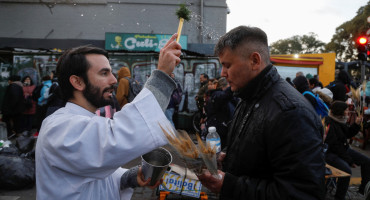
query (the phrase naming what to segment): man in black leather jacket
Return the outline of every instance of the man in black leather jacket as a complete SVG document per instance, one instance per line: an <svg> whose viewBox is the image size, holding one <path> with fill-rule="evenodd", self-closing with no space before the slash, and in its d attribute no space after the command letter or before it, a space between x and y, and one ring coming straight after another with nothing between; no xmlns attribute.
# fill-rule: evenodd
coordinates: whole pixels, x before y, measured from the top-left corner
<svg viewBox="0 0 370 200"><path fill-rule="evenodd" d="M325 171L325 164L322 146L322 139L323 129L320 119L311 105L299 92L280 77L275 67L270 64L267 36L260 28L241 26L232 30L221 38L215 48L215 52L219 57L222 67L221 76L226 77L234 94L242 99L236 109L231 126L228 132L227 148L225 153L221 153L220 157L223 162L223 169L219 171L220 178L218 179L206 172L198 177L204 186L212 191L220 194L220 199L284 199L324 199L325 193L324 175Z"/></svg>

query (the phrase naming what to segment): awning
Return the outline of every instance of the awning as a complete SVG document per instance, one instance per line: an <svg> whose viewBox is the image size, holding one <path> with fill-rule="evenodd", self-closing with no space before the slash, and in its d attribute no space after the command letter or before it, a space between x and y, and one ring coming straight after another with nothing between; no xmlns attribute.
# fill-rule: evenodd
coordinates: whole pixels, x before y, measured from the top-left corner
<svg viewBox="0 0 370 200"><path fill-rule="evenodd" d="M286 64L305 65L319 65L323 64L323 58L321 57L308 57L300 56L296 57L293 55L275 55L277 56L272 55L270 58L270 61L274 64L278 63L281 64Z"/></svg>

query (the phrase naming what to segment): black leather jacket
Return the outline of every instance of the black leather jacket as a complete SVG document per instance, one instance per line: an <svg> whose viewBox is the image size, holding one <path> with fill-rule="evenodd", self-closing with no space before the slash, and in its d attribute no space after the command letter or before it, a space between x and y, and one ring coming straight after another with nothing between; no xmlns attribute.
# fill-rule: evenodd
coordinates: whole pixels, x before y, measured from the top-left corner
<svg viewBox="0 0 370 200"><path fill-rule="evenodd" d="M279 76L275 67L269 65L262 72L237 94L242 100L238 105L228 135L227 152L223 164L223 169L226 173L221 191L220 199L280 199L284 200L291 199L324 199L325 191L324 177L325 165L322 143L323 128L320 119L306 98Z"/></svg>
<svg viewBox="0 0 370 200"><path fill-rule="evenodd" d="M349 148L349 144L347 140L348 139L354 136L359 132L360 128L360 126L355 123L354 123L350 126L344 123L341 123L333 119L329 116L325 118L325 122L328 127L328 131L325 142L329 145L328 146L327 154L332 153L337 155L342 159L346 161L349 165L353 165L353 161L351 157L347 152L348 148Z"/></svg>

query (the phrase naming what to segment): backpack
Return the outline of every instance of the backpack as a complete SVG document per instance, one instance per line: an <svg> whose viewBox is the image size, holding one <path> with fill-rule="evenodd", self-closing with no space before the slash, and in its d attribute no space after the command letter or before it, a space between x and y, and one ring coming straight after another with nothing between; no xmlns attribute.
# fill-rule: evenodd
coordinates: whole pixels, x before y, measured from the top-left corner
<svg viewBox="0 0 370 200"><path fill-rule="evenodd" d="M129 81L129 90L127 98L128 102L132 102L133 100L140 91L142 90L143 86L137 81L133 78L125 77L123 77Z"/></svg>
<svg viewBox="0 0 370 200"><path fill-rule="evenodd" d="M41 96L41 92L42 88L43 88L44 84L41 84L39 85L33 90L32 95L32 99L36 102L38 102L38 100ZM45 93L47 93L48 94L50 89L51 88L47 85L44 86L48 86L47 87L45 91ZM46 97L45 99L47 99Z"/></svg>
<svg viewBox="0 0 370 200"><path fill-rule="evenodd" d="M303 95L308 94L309 94L315 98L316 99L316 103L317 103L315 107L315 109L318 115L322 118L326 117L327 116L328 116L329 109L325 103L320 99L318 95L314 95L313 93L309 91L306 91L302 93Z"/></svg>

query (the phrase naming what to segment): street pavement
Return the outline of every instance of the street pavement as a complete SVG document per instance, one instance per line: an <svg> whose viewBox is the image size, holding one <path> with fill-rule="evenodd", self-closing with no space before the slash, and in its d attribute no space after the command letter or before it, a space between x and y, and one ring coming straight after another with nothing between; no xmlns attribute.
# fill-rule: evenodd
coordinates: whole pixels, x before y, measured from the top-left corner
<svg viewBox="0 0 370 200"><path fill-rule="evenodd" d="M36 187L34 186L33 188L18 190L4 190L0 189L0 200L36 200ZM362 200L365 198L357 192L359 183L360 183L361 177L360 167L352 169L351 185L349 189L348 196L347 198L353 200ZM155 200L159 199L158 191L147 188L136 188L132 197L132 200ZM128 168L141 164L141 157L135 159L123 166L123 167ZM212 193L203 186L201 191L206 192L209 200L214 200L219 198L216 194ZM353 148L366 155L370 158L370 145L364 150L357 147L353 146ZM183 162L177 157L173 155L173 163L180 166L184 166ZM326 195L326 200L330 200L334 199L333 197L334 191ZM181 196L175 194L171 194L171 199L177 199ZM165 146L165 148L171 151L171 149L169 146ZM174 153L171 154L174 155Z"/></svg>

